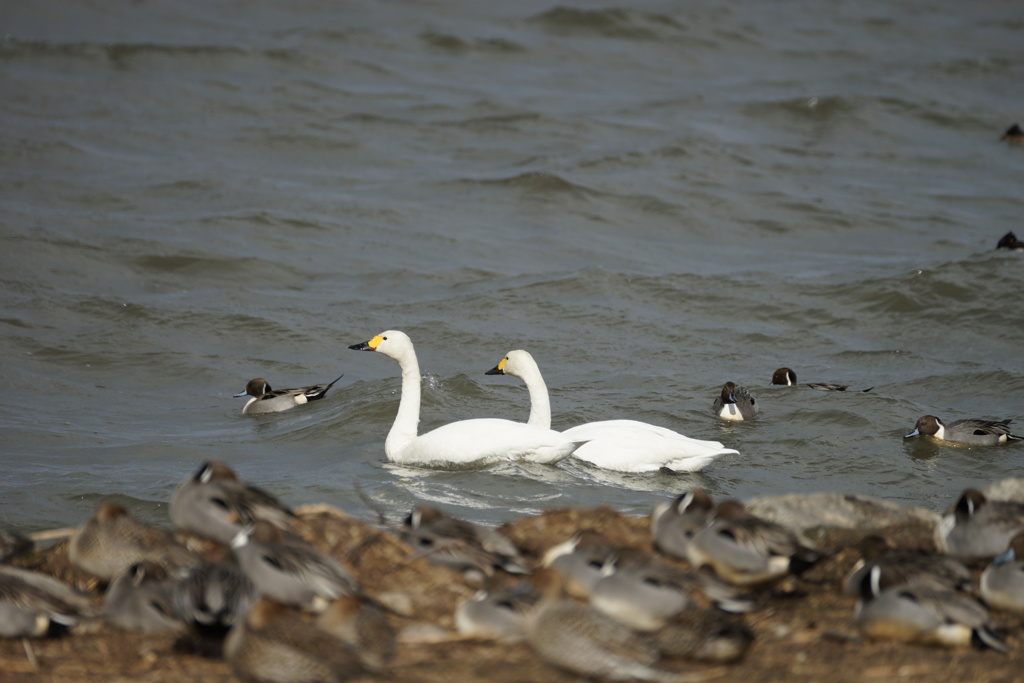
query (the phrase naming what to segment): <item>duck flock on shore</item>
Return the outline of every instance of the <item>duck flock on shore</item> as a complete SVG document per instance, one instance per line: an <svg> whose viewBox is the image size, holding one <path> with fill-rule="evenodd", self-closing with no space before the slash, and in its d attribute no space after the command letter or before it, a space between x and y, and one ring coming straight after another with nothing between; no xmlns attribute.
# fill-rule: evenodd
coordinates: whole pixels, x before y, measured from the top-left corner
<svg viewBox="0 0 1024 683"><path fill-rule="evenodd" d="M371 593L364 586L381 578L360 573L347 559L355 540L311 535L297 513L263 490L246 484L223 462L207 462L182 482L168 502L174 532L142 523L117 504L102 502L61 546L73 570L90 578L91 591L82 591L30 566L40 551L24 538L6 534L0 571L0 635L9 638L50 637L98 628L176 634L179 652L225 660L239 680L272 683L339 681L361 675L402 677L391 668L400 648L414 647L424 628L404 627L424 585ZM763 608L781 583L801 581L801 575L834 554L817 549L796 531L752 512L738 500L717 500L698 488L658 503L632 543L613 542L598 525L580 527L560 537L534 538L526 550L505 533L444 514L434 507L417 506L393 529L382 521L373 532L404 549L404 562L422 561L460 573L478 592L450 603L450 637L525 642L542 662L582 676L621 680L681 680L701 666L725 666L742 660L756 639L746 620ZM994 628L989 609L1024 614L1024 504L989 499L979 490L966 490L934 528L934 550L896 548L883 537L864 533L857 545L860 559L846 569L836 592L860 598L850 618L863 637L1009 652L1008 640Z"/></svg>

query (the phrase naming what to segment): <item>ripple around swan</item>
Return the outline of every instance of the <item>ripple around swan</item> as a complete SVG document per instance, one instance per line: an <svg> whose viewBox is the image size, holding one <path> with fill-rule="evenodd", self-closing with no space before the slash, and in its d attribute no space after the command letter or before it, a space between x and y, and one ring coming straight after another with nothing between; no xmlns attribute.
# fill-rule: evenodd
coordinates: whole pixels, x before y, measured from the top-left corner
<svg viewBox="0 0 1024 683"><path fill-rule="evenodd" d="M534 198L539 197L557 200L566 197L581 199L595 197L599 195L597 191L569 181L556 174L545 171L533 171L505 178L471 181L484 186L514 189Z"/></svg>

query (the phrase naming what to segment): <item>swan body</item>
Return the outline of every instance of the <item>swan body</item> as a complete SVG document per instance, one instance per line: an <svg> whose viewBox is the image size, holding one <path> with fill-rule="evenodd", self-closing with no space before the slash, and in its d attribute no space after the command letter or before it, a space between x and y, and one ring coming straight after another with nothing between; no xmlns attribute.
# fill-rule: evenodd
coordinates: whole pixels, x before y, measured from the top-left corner
<svg viewBox="0 0 1024 683"><path fill-rule="evenodd" d="M350 346L354 350L377 351L397 361L402 371L402 392L397 415L385 443L385 452L388 460L401 464L436 466L457 465L481 465L493 462L522 460L544 464L553 464L570 455L579 444L553 430L503 419L481 418L449 423L424 434L418 434L421 393L419 366L411 339L401 331L390 330L381 333L367 342Z"/></svg>
<svg viewBox="0 0 1024 683"><path fill-rule="evenodd" d="M658 471L664 468L679 472L699 471L717 457L724 454L739 454L736 450L726 448L718 442L693 439L666 428L634 420L608 420L583 424L563 431L562 435L576 442L585 442L573 452L573 457L604 469L637 473ZM548 428L551 422L551 410L547 388L538 366L530 353L523 350L513 350L488 374L504 374L522 378L528 389L531 401L531 411L528 424Z"/></svg>

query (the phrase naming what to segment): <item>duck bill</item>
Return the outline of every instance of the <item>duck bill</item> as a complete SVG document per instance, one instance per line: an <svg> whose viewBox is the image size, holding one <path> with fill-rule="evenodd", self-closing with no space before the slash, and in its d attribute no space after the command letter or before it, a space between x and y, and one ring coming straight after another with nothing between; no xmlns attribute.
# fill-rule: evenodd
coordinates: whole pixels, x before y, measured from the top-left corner
<svg viewBox="0 0 1024 683"><path fill-rule="evenodd" d="M905 439L914 437L920 435L920 431L916 428L911 432L909 433L904 436Z"/></svg>
<svg viewBox="0 0 1024 683"><path fill-rule="evenodd" d="M232 396L235 398L243 397L247 395L247 391L243 390L243 391Z"/></svg>

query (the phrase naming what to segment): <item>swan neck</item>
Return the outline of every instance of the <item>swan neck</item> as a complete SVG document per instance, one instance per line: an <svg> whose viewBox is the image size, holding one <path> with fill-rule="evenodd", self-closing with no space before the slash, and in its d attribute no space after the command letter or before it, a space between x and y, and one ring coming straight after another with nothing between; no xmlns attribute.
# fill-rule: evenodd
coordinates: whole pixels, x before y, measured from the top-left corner
<svg viewBox="0 0 1024 683"><path fill-rule="evenodd" d="M397 415L385 443L385 451L389 460L396 460L402 449L417 436L421 397L421 378L418 362L414 351L398 359L401 369L402 379L401 396Z"/></svg>
<svg viewBox="0 0 1024 683"><path fill-rule="evenodd" d="M551 429L551 410L548 390L546 384L538 367L534 365L529 372L525 373L523 379L527 387L530 396L531 408L528 424L546 429Z"/></svg>

